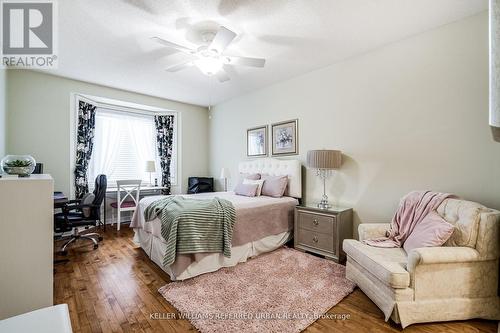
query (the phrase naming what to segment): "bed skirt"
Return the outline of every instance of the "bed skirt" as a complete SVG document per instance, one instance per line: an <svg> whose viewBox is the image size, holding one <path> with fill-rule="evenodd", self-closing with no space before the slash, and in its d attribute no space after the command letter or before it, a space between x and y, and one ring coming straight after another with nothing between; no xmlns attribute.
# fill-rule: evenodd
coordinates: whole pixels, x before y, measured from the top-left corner
<svg viewBox="0 0 500 333"><path fill-rule="evenodd" d="M246 262L249 258L268 252L270 252L282 246L290 240L292 236L292 232L288 231L275 235L268 236L261 239L231 248L231 257L227 258L221 253L215 253L205 256L202 260L193 262L184 270L176 275L170 267L163 267L163 259L166 252L166 244L163 240L139 228L135 228L134 242L144 250L150 259L169 275L172 281L188 279L202 274L216 271L223 267L232 267L242 262Z"/></svg>

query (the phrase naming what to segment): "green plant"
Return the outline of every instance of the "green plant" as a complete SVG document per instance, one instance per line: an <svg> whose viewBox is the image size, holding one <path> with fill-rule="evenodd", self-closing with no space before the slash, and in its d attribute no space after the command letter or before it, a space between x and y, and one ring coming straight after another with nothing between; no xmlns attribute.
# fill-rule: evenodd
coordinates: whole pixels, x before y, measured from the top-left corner
<svg viewBox="0 0 500 333"><path fill-rule="evenodd" d="M23 160L15 160L13 161L7 162L4 164L8 167L28 167L32 165L32 163L31 161Z"/></svg>

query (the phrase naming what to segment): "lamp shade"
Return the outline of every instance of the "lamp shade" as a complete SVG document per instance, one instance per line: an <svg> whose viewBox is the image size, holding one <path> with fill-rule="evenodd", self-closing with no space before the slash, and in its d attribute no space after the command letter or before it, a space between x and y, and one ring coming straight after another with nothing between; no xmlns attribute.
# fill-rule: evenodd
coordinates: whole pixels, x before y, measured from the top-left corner
<svg viewBox="0 0 500 333"><path fill-rule="evenodd" d="M342 156L341 151L337 150L312 150L307 152L307 163L308 167L318 169L337 169L341 167L342 160Z"/></svg>
<svg viewBox="0 0 500 333"><path fill-rule="evenodd" d="M220 175L220 179L227 179L231 178L230 175L229 169L227 168L222 168L221 171Z"/></svg>
<svg viewBox="0 0 500 333"><path fill-rule="evenodd" d="M146 165L145 170L147 172L156 172L156 170L155 161L146 161Z"/></svg>

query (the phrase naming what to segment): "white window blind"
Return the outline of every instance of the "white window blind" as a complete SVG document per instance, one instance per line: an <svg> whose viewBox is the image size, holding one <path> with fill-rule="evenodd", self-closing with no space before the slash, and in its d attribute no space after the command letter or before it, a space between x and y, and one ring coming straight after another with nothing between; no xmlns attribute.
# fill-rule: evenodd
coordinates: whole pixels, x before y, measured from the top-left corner
<svg viewBox="0 0 500 333"><path fill-rule="evenodd" d="M151 174L152 184L154 184L154 179L158 178L158 184L161 185L161 169L157 152L155 124L153 115L121 111L100 107L96 108L96 118L93 151L89 167L89 185L93 188L93 181L99 173L106 174L108 179L108 187L116 187L116 180L143 179L143 185L150 185L150 173L145 171L146 161L154 160L156 164L156 172ZM171 167L171 182L174 186L177 182L177 141L176 118L174 124L174 137Z"/></svg>

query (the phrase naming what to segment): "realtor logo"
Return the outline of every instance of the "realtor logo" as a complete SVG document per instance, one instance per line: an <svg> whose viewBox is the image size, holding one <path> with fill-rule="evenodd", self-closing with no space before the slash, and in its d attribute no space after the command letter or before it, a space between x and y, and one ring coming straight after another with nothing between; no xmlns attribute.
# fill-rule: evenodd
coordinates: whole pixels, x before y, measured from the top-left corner
<svg viewBox="0 0 500 333"><path fill-rule="evenodd" d="M55 54L55 3L51 1L2 1L2 35L2 67L13 68L55 68L57 57Z"/></svg>

